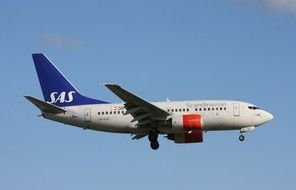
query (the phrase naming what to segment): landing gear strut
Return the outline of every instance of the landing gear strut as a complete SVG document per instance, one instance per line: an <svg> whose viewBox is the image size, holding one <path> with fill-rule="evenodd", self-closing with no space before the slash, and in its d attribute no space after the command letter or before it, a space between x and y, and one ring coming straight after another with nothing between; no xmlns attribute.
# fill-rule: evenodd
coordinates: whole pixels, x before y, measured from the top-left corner
<svg viewBox="0 0 296 190"><path fill-rule="evenodd" d="M158 133L155 131L151 132L148 136L148 138L150 142L150 146L153 150L157 150L159 148L158 137Z"/></svg>
<svg viewBox="0 0 296 190"><path fill-rule="evenodd" d="M240 142L241 141L244 141L245 140L245 136L241 134L239 137Z"/></svg>

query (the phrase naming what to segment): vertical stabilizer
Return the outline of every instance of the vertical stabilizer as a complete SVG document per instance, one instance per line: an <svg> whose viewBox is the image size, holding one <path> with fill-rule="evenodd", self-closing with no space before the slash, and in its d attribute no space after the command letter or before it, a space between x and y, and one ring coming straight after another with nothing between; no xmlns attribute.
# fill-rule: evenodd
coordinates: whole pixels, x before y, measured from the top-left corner
<svg viewBox="0 0 296 190"><path fill-rule="evenodd" d="M38 53L40 54L32 54L32 55L37 73L42 91L43 92L44 100L48 103L50 103L60 107L80 105L93 104L97 104L108 103L103 101L99 100L92 99L82 95L79 92L66 78L54 65L44 54Z"/></svg>

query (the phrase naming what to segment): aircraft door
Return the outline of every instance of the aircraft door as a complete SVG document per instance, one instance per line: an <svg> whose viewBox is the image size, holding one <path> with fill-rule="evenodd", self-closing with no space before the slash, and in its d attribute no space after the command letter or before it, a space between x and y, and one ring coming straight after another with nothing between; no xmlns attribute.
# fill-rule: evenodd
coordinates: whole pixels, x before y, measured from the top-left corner
<svg viewBox="0 0 296 190"><path fill-rule="evenodd" d="M240 104L236 103L234 103L233 106L233 115L237 117L240 116Z"/></svg>
<svg viewBox="0 0 296 190"><path fill-rule="evenodd" d="M84 112L84 116L85 122L91 122L91 110L89 109L85 109Z"/></svg>

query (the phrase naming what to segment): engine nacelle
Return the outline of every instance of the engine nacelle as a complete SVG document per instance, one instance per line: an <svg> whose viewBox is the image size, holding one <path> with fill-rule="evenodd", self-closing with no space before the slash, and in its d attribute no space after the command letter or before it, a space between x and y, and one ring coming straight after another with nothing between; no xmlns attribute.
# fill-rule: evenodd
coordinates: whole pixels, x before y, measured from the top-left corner
<svg viewBox="0 0 296 190"><path fill-rule="evenodd" d="M166 137L170 140L172 140L176 143L198 143L203 142L203 132L201 131L197 132L195 132L180 134L170 134Z"/></svg>
<svg viewBox="0 0 296 190"><path fill-rule="evenodd" d="M189 114L187 115L174 115L172 118L172 129L176 130L177 131L202 131L203 122L202 120L202 116L198 114Z"/></svg>
<svg viewBox="0 0 296 190"><path fill-rule="evenodd" d="M172 118L172 129L177 133L175 134L170 134L166 137L170 140L172 140L176 143L196 143L203 142L203 133L202 129L203 125L202 116L198 114L190 114L186 115L174 115Z"/></svg>

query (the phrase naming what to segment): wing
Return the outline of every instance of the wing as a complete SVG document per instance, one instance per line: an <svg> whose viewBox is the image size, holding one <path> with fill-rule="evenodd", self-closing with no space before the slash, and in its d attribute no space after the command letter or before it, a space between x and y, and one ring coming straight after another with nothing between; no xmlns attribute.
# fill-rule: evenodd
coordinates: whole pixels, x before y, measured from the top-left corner
<svg viewBox="0 0 296 190"><path fill-rule="evenodd" d="M139 97L124 89L118 85L114 84L106 84L104 85L125 102L124 106L126 110L125 114L130 114L133 116L133 120L130 122L134 122L138 121L137 126L144 126L153 125L153 123L155 123L159 121L163 121L167 120L170 115L170 113L150 103Z"/></svg>

